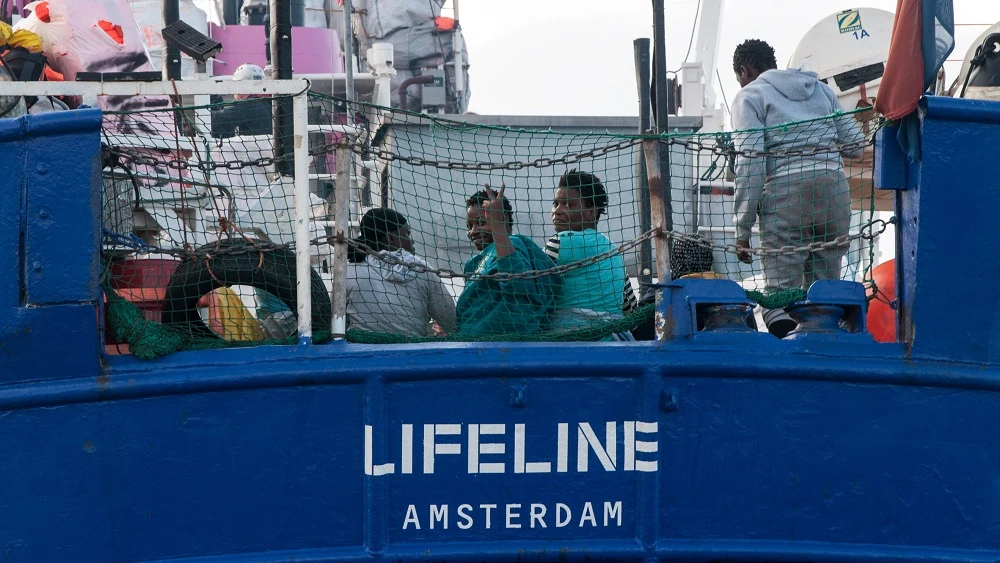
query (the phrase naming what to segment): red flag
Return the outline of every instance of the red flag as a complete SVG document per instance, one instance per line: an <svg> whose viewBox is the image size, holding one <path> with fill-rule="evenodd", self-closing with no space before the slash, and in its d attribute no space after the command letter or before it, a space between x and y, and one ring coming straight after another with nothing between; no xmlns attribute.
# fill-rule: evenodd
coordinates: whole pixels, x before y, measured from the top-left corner
<svg viewBox="0 0 1000 563"><path fill-rule="evenodd" d="M952 0L898 0L889 54L884 75L879 88L875 109L891 120L898 120L914 111L921 96L934 81L938 71L954 47L954 24Z"/></svg>

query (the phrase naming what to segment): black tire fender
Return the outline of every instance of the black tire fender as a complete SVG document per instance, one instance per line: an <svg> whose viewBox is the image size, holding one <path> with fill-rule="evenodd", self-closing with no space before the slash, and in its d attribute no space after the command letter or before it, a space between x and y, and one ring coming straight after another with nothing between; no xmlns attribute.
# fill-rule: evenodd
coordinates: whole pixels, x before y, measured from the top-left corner
<svg viewBox="0 0 1000 563"><path fill-rule="evenodd" d="M295 253L288 249L256 250L251 242L244 240L229 240L218 243L210 243L197 249L197 256L183 261L174 271L165 290L161 320L162 324L178 328L197 337L222 338L206 325L198 311L197 304L201 297L220 287L238 285L251 286L268 292L280 299L294 314L297 310L297 302L295 276L296 270ZM332 306L330 294L318 273L311 268L312 327L313 333L329 331L332 323Z"/></svg>

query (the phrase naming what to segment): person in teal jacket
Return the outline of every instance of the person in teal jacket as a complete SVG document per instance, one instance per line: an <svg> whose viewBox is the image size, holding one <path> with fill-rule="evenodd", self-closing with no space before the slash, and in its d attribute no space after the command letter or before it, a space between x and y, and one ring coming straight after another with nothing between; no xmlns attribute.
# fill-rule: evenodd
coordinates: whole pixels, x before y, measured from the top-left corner
<svg viewBox="0 0 1000 563"><path fill-rule="evenodd" d="M599 255L612 253L617 247L606 235L597 230L599 220L608 207L608 196L599 178L593 174L572 169L561 176L553 198L551 217L555 233L546 244L545 251L557 266L565 266L587 262ZM563 273L563 286L550 318L552 330L567 330L586 328L621 318L635 308L636 299L627 275L623 257L619 254L612 254L602 260ZM608 340L632 340L626 332L606 338Z"/></svg>
<svg viewBox="0 0 1000 563"><path fill-rule="evenodd" d="M506 279L469 277L457 304L458 331L465 336L478 336L508 334L526 335L544 331L547 318L561 287L561 278L557 275L546 275L539 277ZM496 274L516 274L552 268L552 263L543 251L527 237L512 234L513 211L509 201L503 195L503 186L499 192L489 189L488 184L485 189L467 199L467 215L468 237L480 253L466 261L464 273L488 276Z"/></svg>

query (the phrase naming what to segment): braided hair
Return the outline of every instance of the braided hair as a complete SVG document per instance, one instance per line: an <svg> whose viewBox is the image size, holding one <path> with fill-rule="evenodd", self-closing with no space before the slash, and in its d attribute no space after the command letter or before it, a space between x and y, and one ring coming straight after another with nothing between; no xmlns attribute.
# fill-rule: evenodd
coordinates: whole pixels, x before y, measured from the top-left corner
<svg viewBox="0 0 1000 563"><path fill-rule="evenodd" d="M774 49L767 43L761 40L755 39L748 39L736 47L733 58L733 68L734 72L739 73L740 67L743 66L754 69L760 72L777 68L777 64Z"/></svg>

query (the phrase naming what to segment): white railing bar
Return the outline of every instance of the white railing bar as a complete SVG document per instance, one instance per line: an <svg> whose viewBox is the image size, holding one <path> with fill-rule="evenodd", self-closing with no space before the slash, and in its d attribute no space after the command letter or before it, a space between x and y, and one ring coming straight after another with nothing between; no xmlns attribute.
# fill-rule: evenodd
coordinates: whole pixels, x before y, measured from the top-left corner
<svg viewBox="0 0 1000 563"><path fill-rule="evenodd" d="M311 220L310 205L309 173L308 96L301 95L293 98L294 171L295 175L294 186L295 217L294 224L294 231L296 266L296 286L299 345L310 345L312 340L311 266L310 259L310 224Z"/></svg>
<svg viewBox="0 0 1000 563"><path fill-rule="evenodd" d="M0 88L0 94L7 96L74 96L91 95L95 96L174 95L176 86L176 93L180 95L231 95L235 94L286 95L298 94L308 88L309 82L303 79L283 80L239 81L209 79L204 80L141 82L134 81L112 82L4 82Z"/></svg>
<svg viewBox="0 0 1000 563"><path fill-rule="evenodd" d="M346 82L346 73L303 73L301 77L315 81L330 80L331 78L336 82ZM354 73L355 91L358 85L363 85L366 87L374 87L377 77L370 73Z"/></svg>

